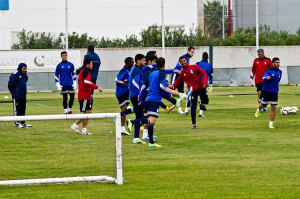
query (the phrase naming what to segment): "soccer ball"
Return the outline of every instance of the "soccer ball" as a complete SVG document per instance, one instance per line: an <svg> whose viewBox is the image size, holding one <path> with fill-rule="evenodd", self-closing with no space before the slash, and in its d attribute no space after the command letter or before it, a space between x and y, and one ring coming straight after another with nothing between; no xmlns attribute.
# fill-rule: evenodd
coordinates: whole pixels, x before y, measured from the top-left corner
<svg viewBox="0 0 300 199"><path fill-rule="evenodd" d="M289 113L289 107L283 107L280 109L280 113L283 115L288 115Z"/></svg>

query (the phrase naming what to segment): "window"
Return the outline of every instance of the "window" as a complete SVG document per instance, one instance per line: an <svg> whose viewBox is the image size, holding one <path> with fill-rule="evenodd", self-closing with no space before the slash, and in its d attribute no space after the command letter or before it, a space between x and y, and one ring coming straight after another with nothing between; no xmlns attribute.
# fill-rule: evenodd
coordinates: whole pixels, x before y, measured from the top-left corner
<svg viewBox="0 0 300 199"><path fill-rule="evenodd" d="M0 10L8 10L9 8L9 0L0 0Z"/></svg>

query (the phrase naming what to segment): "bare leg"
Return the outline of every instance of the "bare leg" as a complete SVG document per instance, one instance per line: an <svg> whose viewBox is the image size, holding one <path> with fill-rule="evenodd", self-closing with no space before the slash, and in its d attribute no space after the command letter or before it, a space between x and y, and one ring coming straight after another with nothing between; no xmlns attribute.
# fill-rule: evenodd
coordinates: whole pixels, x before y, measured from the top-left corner
<svg viewBox="0 0 300 199"><path fill-rule="evenodd" d="M259 100L260 100L261 91L257 91L258 97L258 104L260 104Z"/></svg>
<svg viewBox="0 0 300 199"><path fill-rule="evenodd" d="M125 126L126 116L126 115L122 116L121 117L121 126ZM127 109L128 105L129 104L125 104L121 109L121 111L125 111Z"/></svg>
<svg viewBox="0 0 300 199"><path fill-rule="evenodd" d="M270 117L270 121L274 122L276 113L276 105L271 105L271 110Z"/></svg>
<svg viewBox="0 0 300 199"><path fill-rule="evenodd" d="M82 121L83 125L82 123L82 128L87 128L88 123L88 119L85 119ZM91 110L87 110L83 113L85 114L89 114L93 112Z"/></svg>

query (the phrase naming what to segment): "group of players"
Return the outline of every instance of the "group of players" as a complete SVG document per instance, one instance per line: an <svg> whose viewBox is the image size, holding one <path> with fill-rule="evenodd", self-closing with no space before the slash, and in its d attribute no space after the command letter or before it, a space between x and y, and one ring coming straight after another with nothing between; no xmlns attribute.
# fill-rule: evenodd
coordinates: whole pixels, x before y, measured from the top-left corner
<svg viewBox="0 0 300 199"><path fill-rule="evenodd" d="M203 113L206 109L205 105L209 103L207 92L208 82L212 85L213 77L213 68L208 62L208 55L205 51L202 55L202 62L197 62L194 66L189 64L190 58L194 55L195 51L194 47L189 47L187 53L179 58L179 61L174 69L165 70L165 59L161 57L158 58L155 51L149 51L145 56L142 54L137 54L134 59L130 57L125 58L125 65L118 74L115 80L116 84L116 94L121 110L121 130L122 134L130 135L134 132L133 144L139 144L149 140L149 147L162 147L154 142L153 130L156 120L159 115L159 106L169 112L178 106L178 113L187 115L190 105L191 109L192 128L196 130L196 112L198 101L198 95L200 98L200 108L199 117L204 117ZM56 86L63 96L63 105L65 114L72 114L72 108L77 87L76 74L78 75L78 99L80 106L80 111L86 114L91 113L93 102L93 93L95 88L102 93L102 89L96 85L97 78L101 62L99 57L94 51L94 45L89 45L84 60L83 66L75 71L73 63L67 61L67 52L63 51L61 54L62 61L56 66L55 77ZM273 123L275 118L276 108L278 101L279 82L282 75L279 58L274 57L272 61L264 56L263 48L257 51L259 57L254 60L250 80L252 86L254 77L257 89L259 106L255 113L255 117L259 117L260 113L264 113L267 111L266 107L270 101L271 108L269 128L274 128ZM14 110L14 115L20 116L25 115L26 105L27 84L28 79L27 72L27 65L24 63L20 63L16 72L11 75L8 84L8 88L12 95ZM71 129L83 135L92 135L87 129L88 119L81 119L72 124ZM23 121L15 123L18 128L31 127L32 126ZM135 120L126 120L126 114L135 113ZM183 112L181 106L182 99L187 99L187 104ZM169 101L174 105L167 107L162 101L163 98ZM143 124L143 135L141 140L139 137L140 129ZM171 84L166 78L166 74L171 74ZM188 92L184 94L184 82L187 86ZM80 132L78 125L82 122L82 131ZM125 122L127 123L128 131L126 131ZM129 107L130 101L134 107ZM70 99L68 104L68 94ZM177 100L172 97L178 97ZM178 92L174 90L178 88Z"/></svg>
<svg viewBox="0 0 300 199"><path fill-rule="evenodd" d="M144 143L149 140L149 147L162 147L154 142L153 135L154 126L159 114L159 106L169 112L177 106L179 113L187 115L188 107L191 106L192 127L196 130L196 112L198 101L198 96L200 96L200 111L199 116L203 118L203 111L206 110L205 104L208 104L209 100L207 94L208 76L212 84L213 71L211 66L208 62L208 55L205 51L202 56L203 60L195 65L189 65L189 59L193 56L195 51L194 47L188 47L188 53L180 57L178 63L174 69L169 70L165 69L165 59L162 57L157 57L156 51L149 51L145 56L141 54L137 54L134 60L130 57L125 58L125 65L121 70L115 79L116 85L116 96L118 99L121 110L121 130L123 134L131 135L134 124L134 134L133 143L136 144ZM127 120L128 132L125 127L126 115L135 112L136 120ZM187 106L184 113L180 106L181 106L182 99L187 99ZM174 105L167 107L162 101L163 98L169 101ZM171 74L171 84L167 83L166 74ZM139 138L140 128L143 124L143 134L142 139ZM184 84L185 82L189 91L185 94L184 92ZM133 107L128 107L131 101ZM179 97L177 100L172 97ZM178 92L174 90L178 87Z"/></svg>

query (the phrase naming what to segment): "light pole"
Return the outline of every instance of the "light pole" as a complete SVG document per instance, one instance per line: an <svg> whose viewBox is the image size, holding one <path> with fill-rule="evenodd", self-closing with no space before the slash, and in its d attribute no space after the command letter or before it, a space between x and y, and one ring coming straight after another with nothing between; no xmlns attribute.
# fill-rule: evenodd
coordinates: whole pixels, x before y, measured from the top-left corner
<svg viewBox="0 0 300 199"><path fill-rule="evenodd" d="M161 0L161 13L162 29L162 55L165 59L165 38L164 34L165 30L164 23L164 11L163 0Z"/></svg>
<svg viewBox="0 0 300 199"><path fill-rule="evenodd" d="M256 50L260 49L259 48L259 21L258 16L259 18L258 7L258 0L256 0Z"/></svg>
<svg viewBox="0 0 300 199"><path fill-rule="evenodd" d="M65 26L66 30L65 35L66 35L65 38L65 43L66 41L65 45L65 49L68 50L68 0L65 0L65 9L66 23L65 22L66 26L66 28Z"/></svg>

